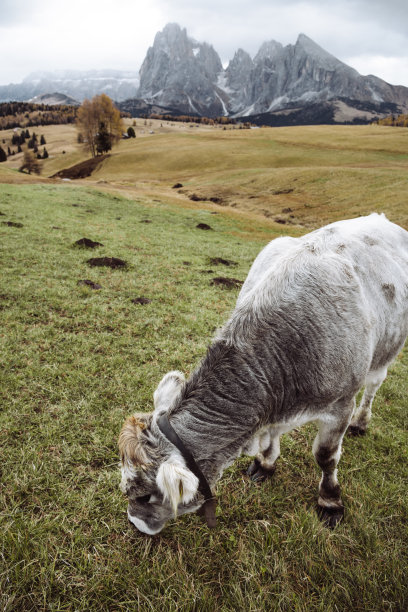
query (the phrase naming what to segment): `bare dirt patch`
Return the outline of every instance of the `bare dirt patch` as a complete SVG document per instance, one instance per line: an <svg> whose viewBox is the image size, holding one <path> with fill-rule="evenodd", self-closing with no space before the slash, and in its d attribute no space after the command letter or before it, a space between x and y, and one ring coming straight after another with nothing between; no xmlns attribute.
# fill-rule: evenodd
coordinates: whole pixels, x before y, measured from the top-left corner
<svg viewBox="0 0 408 612"><path fill-rule="evenodd" d="M210 257L208 262L212 265L224 265L230 267L235 267L238 265L237 262L231 261L233 260L224 259L220 257Z"/></svg>
<svg viewBox="0 0 408 612"><path fill-rule="evenodd" d="M229 289L233 289L241 287L243 283L243 281L239 280L240 279L221 277L217 277L213 278L210 284L213 285L218 286L222 288Z"/></svg>
<svg viewBox="0 0 408 612"><path fill-rule="evenodd" d="M224 201L223 200L220 196L209 196L211 197L196 195L198 194L194 193L188 196L191 201L200 202L211 202L220 205L225 205ZM178 193L182 193L184 192L180 192Z"/></svg>
<svg viewBox="0 0 408 612"><path fill-rule="evenodd" d="M71 180L76 179L80 179L88 177L92 175L96 168L106 159L111 155L104 155L100 156L86 160L85 161L60 171L50 177L51 178L69 179Z"/></svg>
<svg viewBox="0 0 408 612"><path fill-rule="evenodd" d="M74 247L83 248L92 248L90 249L96 248L100 246L104 246L102 243L95 241L85 237L80 239L73 244Z"/></svg>
<svg viewBox="0 0 408 612"><path fill-rule="evenodd" d="M10 227L21 228L23 227L23 224L19 222L7 221L3 221L2 224Z"/></svg>
<svg viewBox="0 0 408 612"><path fill-rule="evenodd" d="M287 189L283 189L272 191L272 195L276 195L289 194L295 191L294 190L293 188L289 188Z"/></svg>
<svg viewBox="0 0 408 612"><path fill-rule="evenodd" d="M90 289L97 290L102 289L102 286L88 279L83 279L85 280L79 280L77 283L78 286L86 286L90 288Z"/></svg>
<svg viewBox="0 0 408 612"><path fill-rule="evenodd" d="M139 305L146 305L150 303L151 303L152 300L143 296L141 296L131 300L132 303Z"/></svg>
<svg viewBox="0 0 408 612"><path fill-rule="evenodd" d="M89 265L95 267L109 267L113 269L124 269L128 266L127 262L121 259L113 257L102 257L98 258L91 258L85 262Z"/></svg>
<svg viewBox="0 0 408 612"><path fill-rule="evenodd" d="M205 223L198 223L196 227L197 229L206 230L210 230L214 229L212 227Z"/></svg>

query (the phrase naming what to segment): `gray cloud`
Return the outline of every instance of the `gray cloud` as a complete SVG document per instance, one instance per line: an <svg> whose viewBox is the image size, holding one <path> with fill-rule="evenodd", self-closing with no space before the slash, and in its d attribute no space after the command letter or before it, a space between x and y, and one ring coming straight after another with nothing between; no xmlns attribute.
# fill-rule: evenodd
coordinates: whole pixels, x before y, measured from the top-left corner
<svg viewBox="0 0 408 612"><path fill-rule="evenodd" d="M253 54L264 40L276 39L285 44L295 42L298 32L305 32L333 53L345 56L350 56L362 53L377 53L400 54L402 41L407 40L408 4L405 0L343 0L322 2L318 0L253 0L249 5L247 0L208 0L204 3L187 0L159 0L159 4L168 21L177 21L186 26L189 32L196 36L205 33L213 45L223 56L230 55L239 44Z"/></svg>
<svg viewBox="0 0 408 612"><path fill-rule="evenodd" d="M23 23L29 20L35 8L35 2L28 0L0 0L0 27L3 28L7 26Z"/></svg>
<svg viewBox="0 0 408 612"><path fill-rule="evenodd" d="M264 41L274 39L284 44L294 44L299 33L303 32L328 51L346 63L352 63L361 73L373 72L390 82L408 84L408 0L284 0L211 0L117 0L113 6L110 0L39 0L0 0L0 52L2 57L10 57L9 50L13 50L11 60L0 65L0 83L20 80L31 71L61 68L139 68L149 45L153 43L155 33L168 22L176 22L185 27L190 36L213 45L225 63L232 58L235 51L241 46L253 56Z"/></svg>

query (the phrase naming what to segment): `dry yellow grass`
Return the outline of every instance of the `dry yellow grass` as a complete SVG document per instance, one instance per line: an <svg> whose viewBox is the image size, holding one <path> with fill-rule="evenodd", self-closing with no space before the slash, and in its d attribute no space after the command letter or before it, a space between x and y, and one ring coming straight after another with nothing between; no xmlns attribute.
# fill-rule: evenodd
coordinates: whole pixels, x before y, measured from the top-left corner
<svg viewBox="0 0 408 612"><path fill-rule="evenodd" d="M311 126L242 130L162 121L137 119L135 128L138 138L121 141L112 154L89 178L81 181L109 190L120 190L126 197L153 200L159 198L182 206L206 208L259 216L291 226L314 227L336 219L383 211L395 222L408 227L408 130L389 127L367 126ZM56 172L86 159L90 155L78 142L75 126L48 126L35 131L45 136L50 157L43 162L43 176L51 176ZM17 155L2 165L17 169L22 157ZM192 202L189 198L193 193L205 201ZM209 203L209 198L218 198L218 204ZM184 186L180 189L171 189L178 182ZM12 133L2 132L6 140ZM129 126L134 120L127 120Z"/></svg>

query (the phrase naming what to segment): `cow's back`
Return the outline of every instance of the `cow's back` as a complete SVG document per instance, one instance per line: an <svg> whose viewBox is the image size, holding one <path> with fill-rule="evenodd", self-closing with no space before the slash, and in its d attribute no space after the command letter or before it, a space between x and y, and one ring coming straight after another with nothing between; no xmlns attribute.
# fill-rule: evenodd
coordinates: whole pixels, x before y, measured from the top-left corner
<svg viewBox="0 0 408 612"><path fill-rule="evenodd" d="M244 349L246 344L256 351L260 344L269 345L286 360L288 368L295 368L300 378L307 379L312 358L320 386L333 385L332 375L326 376L329 371L337 371L340 377L354 377L363 381L367 372L389 363L401 349L408 332L408 233L381 215L374 214L367 217L333 223L297 239L279 239L269 244L256 259L239 296L236 308L222 333L222 338Z"/></svg>
<svg viewBox="0 0 408 612"><path fill-rule="evenodd" d="M361 285L366 311L370 313L371 330L374 347L371 366L372 370L386 366L401 348L408 334L408 232L397 225L392 223L383 215L374 214L367 217L337 223L327 227L327 231L334 230L333 235L334 244L344 245L344 256L352 262L353 270Z"/></svg>

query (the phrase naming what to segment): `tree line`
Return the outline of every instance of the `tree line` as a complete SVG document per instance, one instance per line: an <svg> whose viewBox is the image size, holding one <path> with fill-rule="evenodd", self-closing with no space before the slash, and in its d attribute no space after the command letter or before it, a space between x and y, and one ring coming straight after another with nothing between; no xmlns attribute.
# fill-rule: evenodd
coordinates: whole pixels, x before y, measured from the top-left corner
<svg viewBox="0 0 408 612"><path fill-rule="evenodd" d="M236 124L236 120L225 116L211 118L203 116L187 115L177 115L165 114L151 113L148 115L141 115L142 119L143 118L155 119L163 121L193 123L207 125L219 125Z"/></svg>
<svg viewBox="0 0 408 612"><path fill-rule="evenodd" d="M21 171L26 170L30 173L33 171L39 174L40 168L38 160L47 159L49 156L46 146L46 140L43 134L39 136L34 132L30 133L28 129L14 132L8 145L6 139L2 138L2 145L0 145L0 163L7 161L7 158L19 153L24 153L23 163L19 170ZM26 150L21 149L26 144ZM41 152L39 146L43 147Z"/></svg>
<svg viewBox="0 0 408 612"><path fill-rule="evenodd" d="M66 105L56 105L54 106L24 102L8 102L4 103L0 103L0 130L19 128L34 127L48 125L65 124L74 123L76 119L77 107Z"/></svg>
<svg viewBox="0 0 408 612"><path fill-rule="evenodd" d="M93 157L108 152L121 137L131 138L136 136L134 129L130 126L126 133L121 114L112 101L107 95L103 94L89 100L85 100L79 108L65 106L51 107L53 111L43 110L49 108L45 105L36 105L29 103L5 103L0 105L0 125L6 125L15 131L8 143L4 137L0 146L0 162L4 162L9 157L19 153L24 153L23 163L18 170L23 171L40 173L41 167L38 160L49 158L48 152L45 146L46 142L44 135L39 136L34 132L30 133L25 124L33 120L32 113L38 113L37 118L40 123L40 117L44 118L46 113L52 112L56 123L66 123L75 120L79 131L78 142L83 143L90 152ZM14 120L9 122L11 115ZM58 112L62 109L62 115ZM33 125L37 125L36 119ZM21 116L24 112L23 121ZM42 151L38 150L41 145ZM21 148L25 145L25 149Z"/></svg>
<svg viewBox="0 0 408 612"><path fill-rule="evenodd" d="M387 126L402 127L408 127L408 114L401 114L399 115L391 115L386 117L382 119L378 119L376 123L379 125Z"/></svg>

